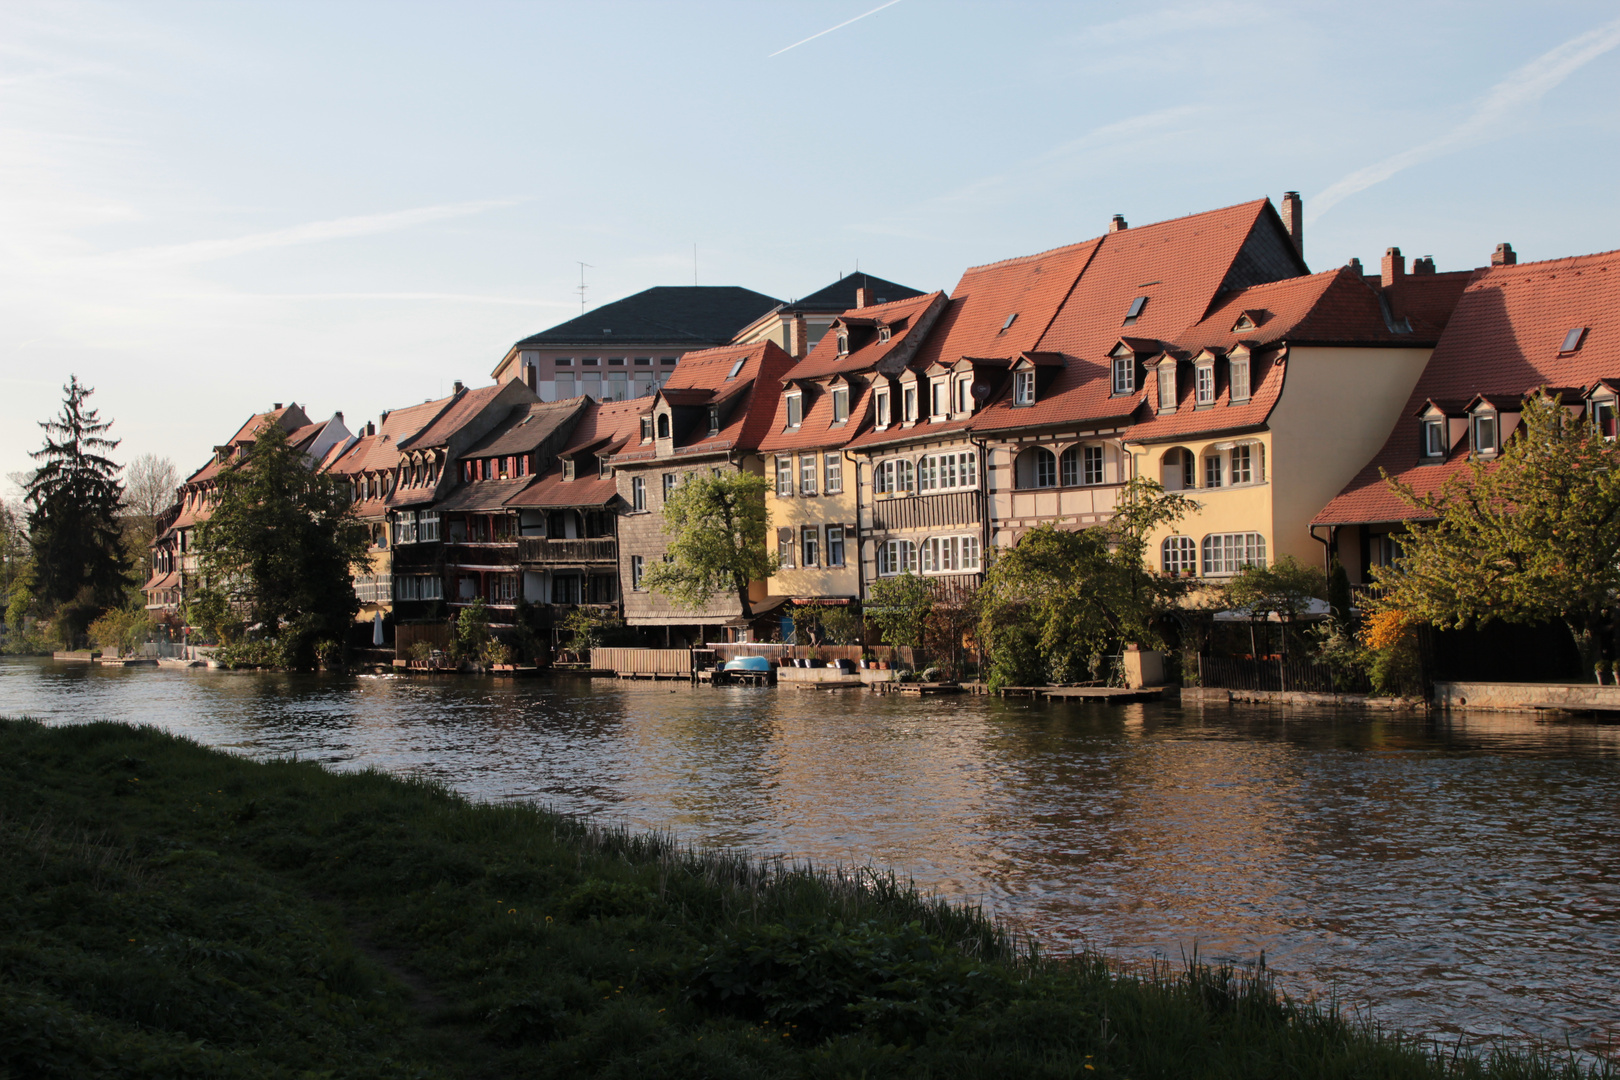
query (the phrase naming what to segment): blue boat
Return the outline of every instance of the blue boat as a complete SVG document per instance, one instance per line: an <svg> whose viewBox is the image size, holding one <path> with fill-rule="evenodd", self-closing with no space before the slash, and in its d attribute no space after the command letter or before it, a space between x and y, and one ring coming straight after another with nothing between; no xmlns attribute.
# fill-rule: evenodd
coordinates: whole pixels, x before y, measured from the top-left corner
<svg viewBox="0 0 1620 1080"><path fill-rule="evenodd" d="M772 666L768 658L761 656L743 656L731 660L724 664L722 670L732 672L768 673Z"/></svg>

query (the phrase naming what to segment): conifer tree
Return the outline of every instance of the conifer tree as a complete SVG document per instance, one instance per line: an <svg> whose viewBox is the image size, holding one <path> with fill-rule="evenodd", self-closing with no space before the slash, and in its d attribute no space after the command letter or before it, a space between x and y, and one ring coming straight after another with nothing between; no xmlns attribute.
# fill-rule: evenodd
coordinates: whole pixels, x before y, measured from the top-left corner
<svg viewBox="0 0 1620 1080"><path fill-rule="evenodd" d="M28 588L36 604L60 623L58 636L66 642L81 635L90 622L105 609L121 603L127 583L118 514L124 493L117 477L121 467L108 456L120 443L106 436L113 421L102 421L86 401L94 391L70 375L60 416L40 424L46 433L45 446L31 455L39 464L24 484L29 541L33 556Z"/></svg>

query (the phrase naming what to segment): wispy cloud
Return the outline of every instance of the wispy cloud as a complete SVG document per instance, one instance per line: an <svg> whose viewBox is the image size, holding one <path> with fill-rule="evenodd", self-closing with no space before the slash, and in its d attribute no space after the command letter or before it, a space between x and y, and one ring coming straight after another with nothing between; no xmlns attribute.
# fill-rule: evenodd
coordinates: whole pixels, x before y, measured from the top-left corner
<svg viewBox="0 0 1620 1080"><path fill-rule="evenodd" d="M895 4L901 0L886 0L888 1L866 12L827 29L819 32L772 53L766 58L773 58L809 42L852 24Z"/></svg>
<svg viewBox="0 0 1620 1080"><path fill-rule="evenodd" d="M308 223L287 228L233 237L127 250L99 256L99 260L146 265L166 265L199 263L267 249L295 246L393 232L431 222L474 215L491 209L515 205L514 200L486 200L423 207L387 213L355 216Z"/></svg>
<svg viewBox="0 0 1620 1080"><path fill-rule="evenodd" d="M1308 220L1314 220L1339 202L1389 178L1408 167L1483 141L1517 110L1540 99L1584 65L1620 45L1620 18L1563 43L1533 60L1491 88L1475 111L1460 125L1430 143L1401 152L1352 173L1333 184L1308 202Z"/></svg>
<svg viewBox="0 0 1620 1080"><path fill-rule="evenodd" d="M327 293L268 293L234 294L237 299L254 299L308 301L336 300L341 301L358 300L392 302L438 302L481 305L493 305L571 309L578 305L571 301L554 301L485 295L429 292L331 292Z"/></svg>

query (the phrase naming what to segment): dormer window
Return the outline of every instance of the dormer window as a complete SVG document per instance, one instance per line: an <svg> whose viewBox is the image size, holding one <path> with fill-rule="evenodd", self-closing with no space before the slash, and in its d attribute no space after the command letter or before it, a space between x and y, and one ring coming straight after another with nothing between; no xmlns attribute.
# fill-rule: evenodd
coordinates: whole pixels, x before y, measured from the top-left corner
<svg viewBox="0 0 1620 1080"><path fill-rule="evenodd" d="M746 361L746 358L740 358L732 365L725 379L730 380L736 378Z"/></svg>
<svg viewBox="0 0 1620 1080"><path fill-rule="evenodd" d="M1560 347L1560 354L1567 354L1575 352L1580 348L1588 329L1584 327L1576 327L1568 330Z"/></svg>
<svg viewBox="0 0 1620 1080"><path fill-rule="evenodd" d="M1258 325L1257 313L1245 309L1239 316L1232 328L1233 333L1256 329Z"/></svg>
<svg viewBox="0 0 1620 1080"><path fill-rule="evenodd" d="M1134 393L1136 388L1136 368L1135 353L1122 344L1112 355L1112 386L1114 395L1128 395Z"/></svg>
<svg viewBox="0 0 1620 1080"><path fill-rule="evenodd" d="M718 435L721 427L720 414L719 408L711 406L709 410L709 433L710 437Z"/></svg>
<svg viewBox="0 0 1620 1080"><path fill-rule="evenodd" d="M573 481L576 477L576 462L571 458L563 460L563 479L566 481Z"/></svg>
<svg viewBox="0 0 1620 1080"><path fill-rule="evenodd" d="M803 399L801 393L793 393L786 396L787 420L787 428L792 429L797 428L801 425L803 412Z"/></svg>
<svg viewBox="0 0 1620 1080"><path fill-rule="evenodd" d="M1214 363L1213 358L1206 358L1195 365L1195 404L1199 407L1213 406L1216 396Z"/></svg>
<svg viewBox="0 0 1620 1080"><path fill-rule="evenodd" d="M972 378L962 378L955 381L955 411L959 413L968 413L972 411Z"/></svg>
<svg viewBox="0 0 1620 1080"><path fill-rule="evenodd" d="M1251 395L1251 375L1250 356L1246 353L1235 353L1230 356L1228 367L1229 399L1232 404L1247 402Z"/></svg>
<svg viewBox="0 0 1620 1080"><path fill-rule="evenodd" d="M918 402L918 395L916 387L912 385L903 388L903 418L905 422L915 422L917 418Z"/></svg>
<svg viewBox="0 0 1620 1080"><path fill-rule="evenodd" d="M874 396L874 423L876 427L881 428L888 426L891 422L890 399L890 392L886 389L879 389Z"/></svg>
<svg viewBox="0 0 1620 1080"><path fill-rule="evenodd" d="M847 387L835 387L832 392L832 401L833 423L842 423L847 421L849 413L849 391Z"/></svg>
<svg viewBox="0 0 1620 1080"><path fill-rule="evenodd" d="M1446 453L1445 431L1446 425L1444 418L1427 418L1422 421L1422 444L1424 457L1433 458L1443 458Z"/></svg>
<svg viewBox="0 0 1620 1080"><path fill-rule="evenodd" d="M1471 431L1473 448L1476 453L1485 454L1494 454L1498 449L1497 416L1493 413L1476 413L1471 420Z"/></svg>
<svg viewBox="0 0 1620 1080"><path fill-rule="evenodd" d="M1170 360L1161 364L1158 369L1158 412L1163 413L1172 413L1176 411L1177 401L1176 368L1174 360Z"/></svg>
<svg viewBox="0 0 1620 1080"><path fill-rule="evenodd" d="M604 478L608 476L610 472L608 460L605 456L598 456L597 461L599 478Z"/></svg>
<svg viewBox="0 0 1620 1080"><path fill-rule="evenodd" d="M1616 434L1616 401L1612 398L1593 400L1590 409L1590 415L1594 426L1599 433L1606 438L1613 439Z"/></svg>
<svg viewBox="0 0 1620 1080"><path fill-rule="evenodd" d="M647 442L651 440L653 436L653 419L649 414L640 418L640 433L642 442Z"/></svg>
<svg viewBox="0 0 1620 1080"><path fill-rule="evenodd" d="M846 357L849 353L849 337L847 332L841 331L837 335L837 355Z"/></svg>
<svg viewBox="0 0 1620 1080"><path fill-rule="evenodd" d="M888 326L884 326L879 329L878 336L879 342L887 342L891 340L891 331Z"/></svg>
<svg viewBox="0 0 1620 1080"><path fill-rule="evenodd" d="M656 419L657 437L661 439L667 439L671 437L670 416L666 413L658 415Z"/></svg>
<svg viewBox="0 0 1620 1080"><path fill-rule="evenodd" d="M1019 371L1014 374L1014 405L1023 406L1034 405L1036 398L1036 392L1035 371Z"/></svg>
<svg viewBox="0 0 1620 1080"><path fill-rule="evenodd" d="M930 388L931 392L931 416L942 418L948 414L949 388L948 379L937 379L932 381Z"/></svg>
<svg viewBox="0 0 1620 1080"><path fill-rule="evenodd" d="M1135 325L1139 319L1149 298L1145 295L1134 298L1128 308L1127 313L1122 325L1127 326Z"/></svg>

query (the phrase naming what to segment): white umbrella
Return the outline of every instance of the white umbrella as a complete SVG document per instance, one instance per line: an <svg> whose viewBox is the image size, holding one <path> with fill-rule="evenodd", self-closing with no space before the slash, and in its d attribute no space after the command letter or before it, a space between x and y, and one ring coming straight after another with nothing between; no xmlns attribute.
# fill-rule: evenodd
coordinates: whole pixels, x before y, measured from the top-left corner
<svg viewBox="0 0 1620 1080"><path fill-rule="evenodd" d="M381 612L374 613L373 630L373 642L374 646L380 646L384 644L384 639L383 622Z"/></svg>

